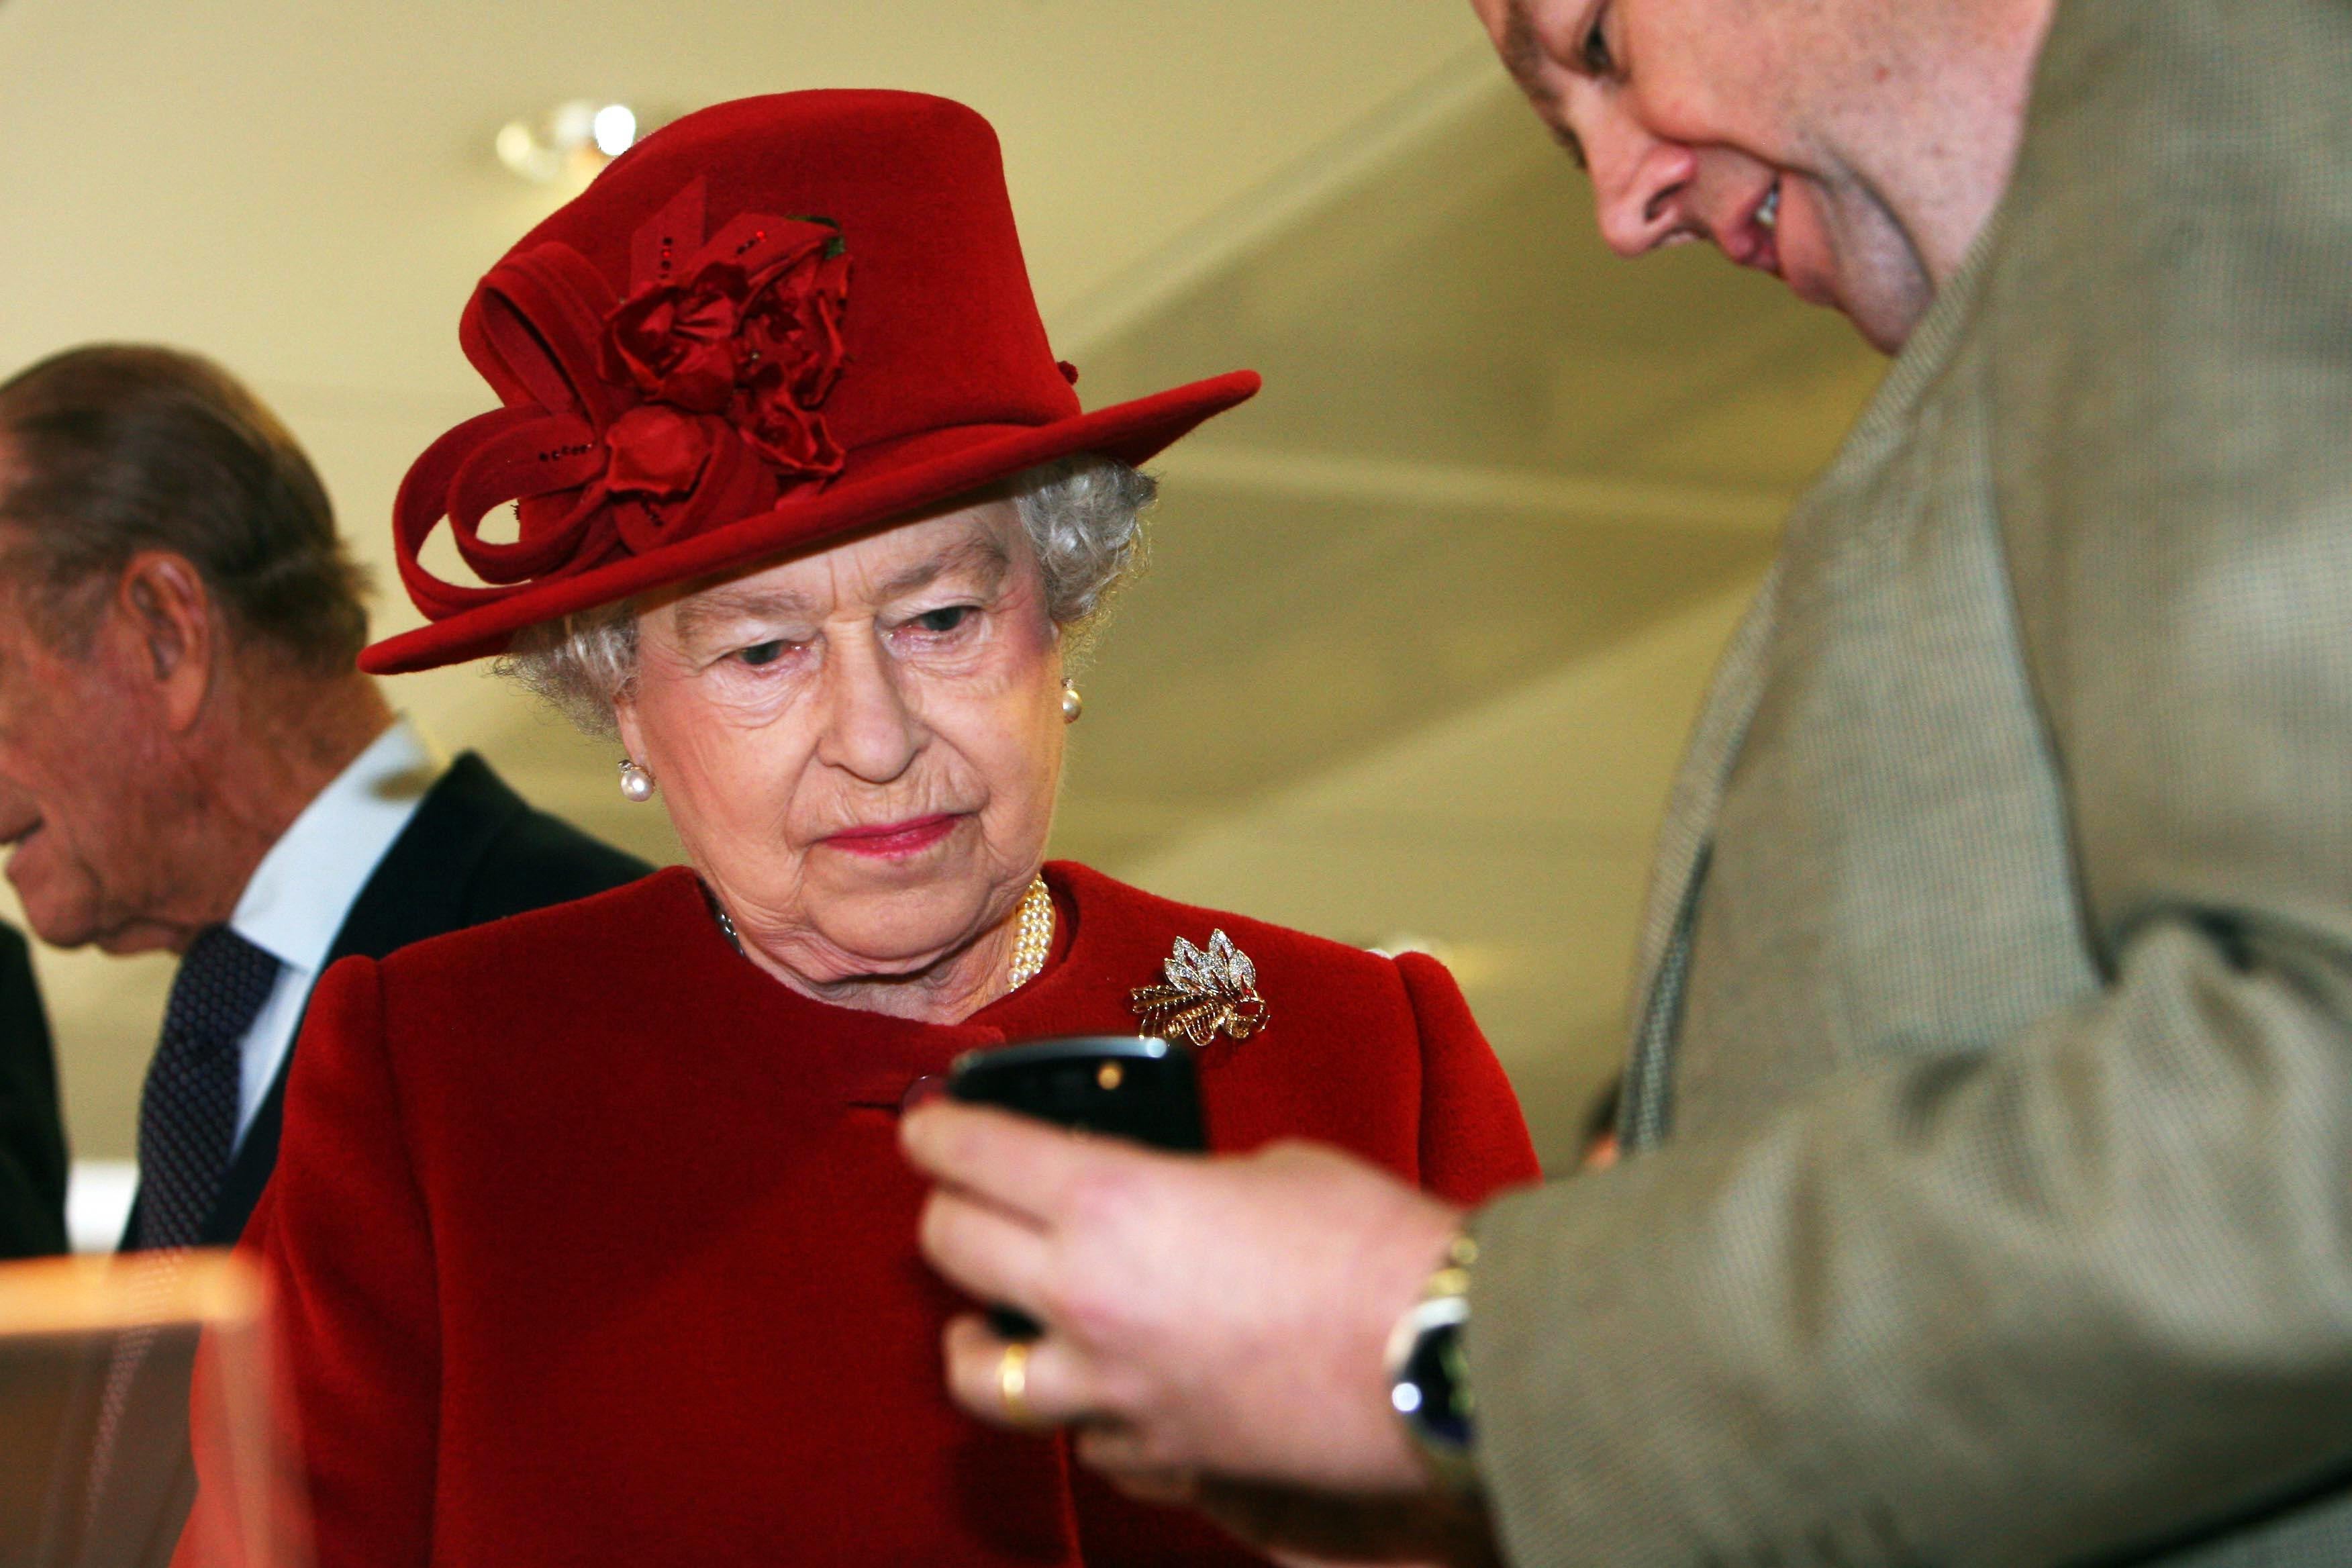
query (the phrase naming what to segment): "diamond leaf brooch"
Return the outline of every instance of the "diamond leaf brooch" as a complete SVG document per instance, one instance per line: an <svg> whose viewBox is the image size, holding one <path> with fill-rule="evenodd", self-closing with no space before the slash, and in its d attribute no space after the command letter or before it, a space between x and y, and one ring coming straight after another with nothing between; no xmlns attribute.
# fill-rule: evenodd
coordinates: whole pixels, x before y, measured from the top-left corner
<svg viewBox="0 0 2352 1568"><path fill-rule="evenodd" d="M1129 1003L1139 1017L1141 1033L1171 1040L1181 1037L1201 1049L1222 1032L1237 1042L1247 1039L1266 1025L1269 1009L1255 989L1255 967L1222 930L1214 930L1205 950L1180 937L1162 966L1167 984L1133 989Z"/></svg>

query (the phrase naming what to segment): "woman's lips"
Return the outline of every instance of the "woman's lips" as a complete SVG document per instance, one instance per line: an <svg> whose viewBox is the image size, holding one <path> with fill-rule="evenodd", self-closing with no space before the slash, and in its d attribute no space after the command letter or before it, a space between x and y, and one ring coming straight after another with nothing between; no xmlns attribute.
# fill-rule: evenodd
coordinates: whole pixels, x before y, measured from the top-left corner
<svg viewBox="0 0 2352 1568"><path fill-rule="evenodd" d="M877 858L904 858L932 846L951 833L961 818L958 814L940 814L888 824L846 829L828 837L824 843L850 853Z"/></svg>

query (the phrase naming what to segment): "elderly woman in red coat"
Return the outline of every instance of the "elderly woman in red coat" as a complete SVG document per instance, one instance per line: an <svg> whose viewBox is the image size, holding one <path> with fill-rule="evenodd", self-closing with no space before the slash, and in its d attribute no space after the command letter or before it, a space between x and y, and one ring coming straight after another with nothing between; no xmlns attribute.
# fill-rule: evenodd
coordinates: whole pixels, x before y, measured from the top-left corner
<svg viewBox="0 0 2352 1568"><path fill-rule="evenodd" d="M278 1172L247 1236L278 1285L322 1564L1132 1563L1243 1558L1205 1525L1118 1497L1073 1465L1061 1437L993 1431L958 1414L940 1387L940 1332L961 1306L916 1254L921 1185L893 1146L901 1103L964 1050L1039 1036L1136 1032L1176 953L1223 943L1255 962L1192 1015L1208 1127L1220 1149L1299 1136L1349 1147L1465 1203L1537 1173L1513 1095L1445 971L1176 903L1044 856L1076 693L1065 660L1131 555L1150 483L1131 466L1256 388L1245 373L1084 414L1034 313L989 127L959 105L909 94L824 91L736 102L689 116L626 154L492 268L464 315L461 341L504 405L450 431L412 469L395 522L404 580L429 624L370 649L366 668L390 673L489 655L624 744L623 793L666 805L690 862L614 893L335 968L319 988L293 1068ZM478 584L451 584L422 560L443 521ZM482 519L513 500L520 530L496 538Z"/></svg>

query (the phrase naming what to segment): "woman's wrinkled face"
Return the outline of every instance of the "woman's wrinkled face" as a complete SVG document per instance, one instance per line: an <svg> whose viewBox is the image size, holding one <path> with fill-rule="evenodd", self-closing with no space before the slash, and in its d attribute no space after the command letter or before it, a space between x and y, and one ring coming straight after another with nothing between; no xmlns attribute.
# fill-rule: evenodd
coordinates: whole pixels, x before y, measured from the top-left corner
<svg viewBox="0 0 2352 1568"><path fill-rule="evenodd" d="M747 942L812 985L923 972L962 950L1013 912L1043 856L1063 754L1060 638L1047 613L1038 563L1013 505L1000 500L929 516L817 553L688 590L640 615L638 676L615 708L630 754L653 774L691 860L719 896Z"/></svg>

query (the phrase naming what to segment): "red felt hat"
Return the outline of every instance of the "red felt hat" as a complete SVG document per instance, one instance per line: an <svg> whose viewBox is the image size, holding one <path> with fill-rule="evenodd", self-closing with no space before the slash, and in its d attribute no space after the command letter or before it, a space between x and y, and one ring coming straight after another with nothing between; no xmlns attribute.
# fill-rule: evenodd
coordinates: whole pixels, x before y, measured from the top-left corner
<svg viewBox="0 0 2352 1568"><path fill-rule="evenodd" d="M409 470L395 504L395 547L404 584L431 624L370 646L359 661L372 674L423 669L498 652L528 625L840 539L1078 451L1140 463L1201 422L1255 394L1257 375L1235 373L1087 414L1052 353L1032 297L992 128L971 109L935 97L891 91L810 91L738 100L691 114L647 138L520 242L480 282L460 321L461 346L504 404L440 437ZM421 564L424 544L445 520L477 585L446 582ZM512 539L484 538L482 519L512 500L520 521Z"/></svg>

